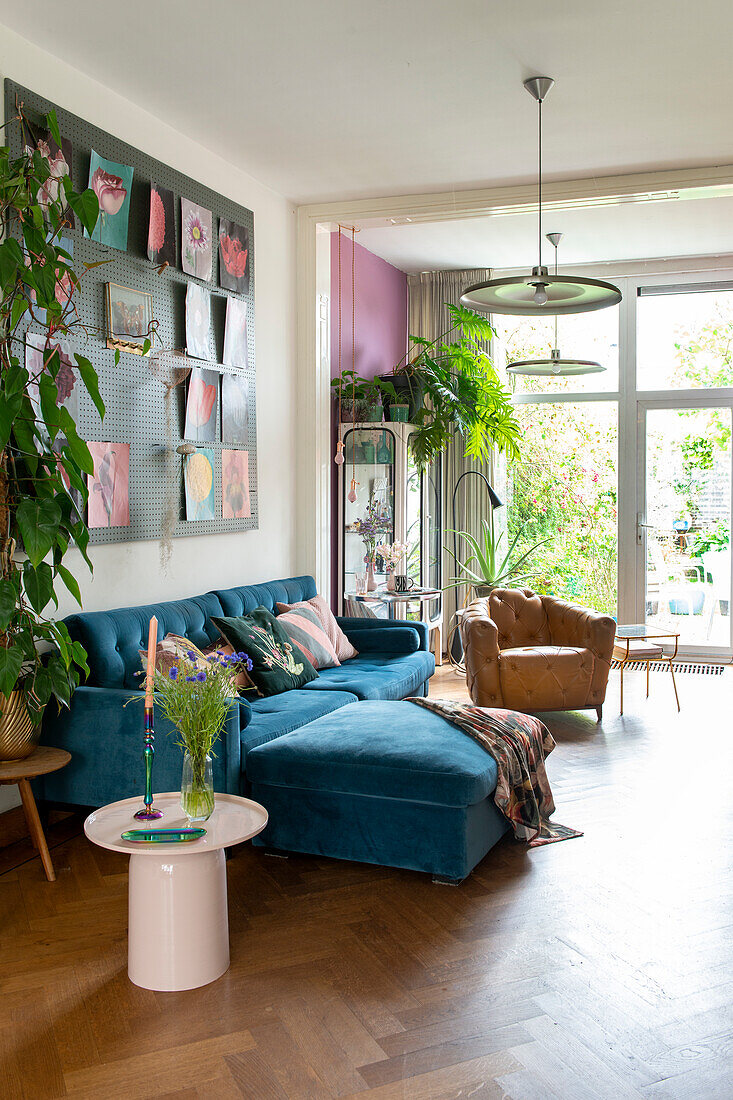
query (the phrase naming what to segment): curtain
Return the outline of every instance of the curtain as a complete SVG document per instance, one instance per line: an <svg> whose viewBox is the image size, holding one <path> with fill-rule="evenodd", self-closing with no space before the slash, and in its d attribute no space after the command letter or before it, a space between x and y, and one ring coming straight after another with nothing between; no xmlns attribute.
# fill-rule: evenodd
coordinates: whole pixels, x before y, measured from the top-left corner
<svg viewBox="0 0 733 1100"><path fill-rule="evenodd" d="M408 276L409 334L433 340L451 325L446 303L457 305L467 285L491 279L491 269L478 269L425 272ZM450 532L454 527L453 502L454 490L460 476L468 470L477 470L483 473L501 496L501 487L494 484L495 466L493 459L482 463L464 457L464 443L461 435L456 435L448 446L442 460L443 515L443 543L454 549L454 537ZM490 506L485 485L479 478L470 476L461 481L456 498L455 528L479 535L481 519L489 518ZM443 607L444 640L448 637L455 623L455 609L462 606L467 592L466 588L448 589L444 594ZM443 549L443 585L456 575L454 559ZM458 540L457 550L460 557L464 548L463 540Z"/></svg>

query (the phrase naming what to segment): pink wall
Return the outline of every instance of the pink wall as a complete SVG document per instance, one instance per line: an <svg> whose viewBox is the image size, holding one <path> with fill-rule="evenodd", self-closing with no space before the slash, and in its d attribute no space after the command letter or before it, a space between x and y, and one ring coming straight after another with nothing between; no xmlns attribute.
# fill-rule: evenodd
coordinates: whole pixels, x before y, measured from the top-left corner
<svg viewBox="0 0 733 1100"><path fill-rule="evenodd" d="M370 378L382 373L388 373L401 359L407 348L407 278L405 274L359 245L355 243L355 370L364 377ZM342 370L351 369L352 353L351 322L352 293L351 276L352 245L350 235L341 232L341 313L342 325L341 342ZM334 232L331 237L331 377L338 375L338 234Z"/></svg>
<svg viewBox="0 0 733 1100"><path fill-rule="evenodd" d="M390 372L400 361L407 350L408 296L406 275L356 242L354 248L355 298L355 369L362 376L368 378ZM352 366L352 274L351 270L352 244L350 235L341 232L341 370L350 370ZM331 376L338 377L338 233L332 233L331 241ZM338 584L338 470L334 463L332 470L332 604L336 611ZM337 415L335 404L332 419L332 453L335 453Z"/></svg>

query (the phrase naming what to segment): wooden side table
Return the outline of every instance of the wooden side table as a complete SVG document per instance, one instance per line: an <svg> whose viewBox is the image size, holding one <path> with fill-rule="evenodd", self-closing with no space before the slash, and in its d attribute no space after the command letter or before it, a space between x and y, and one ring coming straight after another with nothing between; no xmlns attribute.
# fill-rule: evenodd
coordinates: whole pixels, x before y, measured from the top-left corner
<svg viewBox="0 0 733 1100"><path fill-rule="evenodd" d="M70 753L64 750L52 747L38 746L31 755L21 760L0 762L0 785L17 784L31 838L40 855L47 879L50 883L56 879L50 854L29 780L60 769L72 759Z"/></svg>

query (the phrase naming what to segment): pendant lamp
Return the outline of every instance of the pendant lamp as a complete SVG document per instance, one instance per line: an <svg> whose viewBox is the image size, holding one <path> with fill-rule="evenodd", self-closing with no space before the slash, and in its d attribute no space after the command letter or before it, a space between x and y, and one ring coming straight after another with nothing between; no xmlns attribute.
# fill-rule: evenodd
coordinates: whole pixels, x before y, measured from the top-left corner
<svg viewBox="0 0 733 1100"><path fill-rule="evenodd" d="M535 316L544 315L560 315L590 312L617 304L621 299L621 294L617 287L605 281L569 276L550 276L546 267L542 263L542 103L554 84L554 79L545 76L532 78L524 82L524 86L538 103L538 263L528 275L501 278L475 284L466 289L460 299L462 305L480 312L496 314Z"/></svg>
<svg viewBox="0 0 733 1100"><path fill-rule="evenodd" d="M558 328L557 315L555 315L554 334L554 345L550 354L550 358L519 361L510 363L506 369L508 374L538 376L576 376L603 372L606 368L596 361L577 359L570 359L562 357L558 346ZM558 260L558 246L563 234L556 232L545 234L555 250L555 266L554 277L557 278Z"/></svg>

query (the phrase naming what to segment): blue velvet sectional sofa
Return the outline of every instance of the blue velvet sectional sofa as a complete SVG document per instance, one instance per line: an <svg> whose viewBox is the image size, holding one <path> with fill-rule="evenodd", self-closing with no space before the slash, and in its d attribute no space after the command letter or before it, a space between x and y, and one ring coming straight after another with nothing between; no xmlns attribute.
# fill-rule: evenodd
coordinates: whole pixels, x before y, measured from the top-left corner
<svg viewBox="0 0 733 1100"><path fill-rule="evenodd" d="M106 611L74 614L66 620L71 636L84 644L91 673L86 684L75 691L70 709L59 714L49 705L44 718L42 743L66 748L73 756L69 766L40 780L38 794L48 801L69 805L98 806L143 792L142 709L140 702L125 703L140 690L140 650L146 647L150 616L158 616L160 638L171 631L187 637L200 647L212 644L219 638L211 616L239 616L263 605L274 612L276 602L291 603L317 595L313 578L304 576L206 593L178 601ZM302 689L266 698L234 701L214 761L215 790L248 794L247 759L251 751L359 700L400 700L412 695L425 695L436 664L428 648L427 627L422 623L342 618L338 622L360 654L339 667L325 670ZM156 714L154 784L157 791L175 790L180 786L181 756L170 727Z"/></svg>

